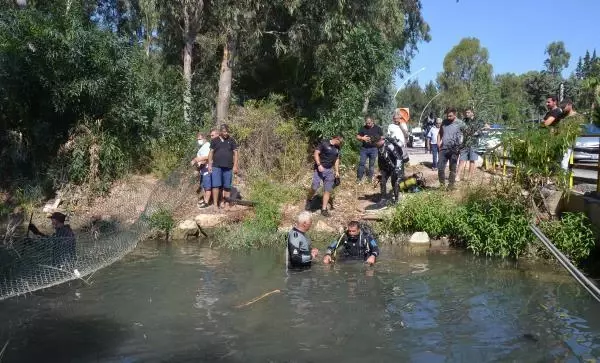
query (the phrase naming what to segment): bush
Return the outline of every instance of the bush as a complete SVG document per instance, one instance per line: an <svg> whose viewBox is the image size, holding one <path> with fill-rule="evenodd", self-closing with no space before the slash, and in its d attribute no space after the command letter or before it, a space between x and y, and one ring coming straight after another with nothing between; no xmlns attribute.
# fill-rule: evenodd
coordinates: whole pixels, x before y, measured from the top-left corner
<svg viewBox="0 0 600 363"><path fill-rule="evenodd" d="M160 207L155 211L148 217L147 217L150 228L158 230L165 233L167 241L169 238L170 232L174 229L175 225L175 221L173 217L172 211L168 209Z"/></svg>
<svg viewBox="0 0 600 363"><path fill-rule="evenodd" d="M427 232L432 238L438 238L444 236L452 235L458 221L457 217L461 214L460 209L454 201L448 198L444 193L438 192L424 192L405 196L407 197L397 206L393 213L384 223L384 229L392 233L423 231Z"/></svg>
<svg viewBox="0 0 600 363"><path fill-rule="evenodd" d="M301 196L302 190L270 181L270 180L262 178L254 182L250 187L249 199L257 203L254 208L254 214L251 218L244 221L241 225L233 226L228 229L219 243L231 249L246 248L252 247L255 248L271 246L275 246L283 243L283 234L278 232L277 230L281 222L281 207L283 203L294 201L298 200Z"/></svg>
<svg viewBox="0 0 600 363"><path fill-rule="evenodd" d="M392 233L426 231L432 238L449 237L456 244L462 244L476 254L484 254L488 256L517 257L522 254L532 238L528 228L530 216L525 202L503 189L488 188L486 189L476 189L468 194L461 201L455 201L442 192L430 192L408 195L396 208L393 213L384 223L384 228Z"/></svg>
<svg viewBox="0 0 600 363"><path fill-rule="evenodd" d="M299 174L303 173L307 168L308 161L305 157L309 149L308 140L298 128L300 120L286 117L280 104L282 98L278 96L271 96L268 100L260 101L247 101L243 107L235 108L230 116L229 123L232 129L232 134L238 144L240 152L240 169L249 176L255 178L264 177L266 171L278 181L289 181L296 180Z"/></svg>
<svg viewBox="0 0 600 363"><path fill-rule="evenodd" d="M455 238L462 240L470 250L477 255L482 254L487 256L518 257L524 253L528 244L533 238L528 226L530 221L531 217L526 205L522 204L519 200L493 194L485 199L472 199L465 204L459 218Z"/></svg>
<svg viewBox="0 0 600 363"><path fill-rule="evenodd" d="M549 238L552 243L571 260L578 265L589 256L595 245L595 240L591 222L584 213L564 213L560 220L548 221L543 221L540 226L545 235Z"/></svg>

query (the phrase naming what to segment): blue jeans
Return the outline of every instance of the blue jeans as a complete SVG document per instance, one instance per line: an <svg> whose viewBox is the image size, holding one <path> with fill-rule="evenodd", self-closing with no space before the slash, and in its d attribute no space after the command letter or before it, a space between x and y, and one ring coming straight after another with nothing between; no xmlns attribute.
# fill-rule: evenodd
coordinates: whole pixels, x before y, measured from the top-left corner
<svg viewBox="0 0 600 363"><path fill-rule="evenodd" d="M431 144L431 150L433 158L432 163L432 168L437 169L438 165L438 159L439 149L437 144Z"/></svg>
<svg viewBox="0 0 600 363"><path fill-rule="evenodd" d="M232 177L233 175L232 168L212 167L211 180L212 188L222 188L226 190L231 189L232 185Z"/></svg>
<svg viewBox="0 0 600 363"><path fill-rule="evenodd" d="M370 180L374 174L374 169L375 161L378 155L378 151L376 147L370 148L360 147L360 159L357 174L357 179L360 180L363 178L365 171L365 166L367 158L369 159L369 167L367 171L367 176Z"/></svg>

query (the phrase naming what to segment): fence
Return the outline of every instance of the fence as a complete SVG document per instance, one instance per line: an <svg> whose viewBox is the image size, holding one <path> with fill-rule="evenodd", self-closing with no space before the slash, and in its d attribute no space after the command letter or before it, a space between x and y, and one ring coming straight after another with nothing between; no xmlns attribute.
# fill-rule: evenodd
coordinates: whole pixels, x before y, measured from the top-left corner
<svg viewBox="0 0 600 363"><path fill-rule="evenodd" d="M507 176L507 168L515 168L515 166L510 163L511 159L507 152L502 143L499 144L491 148L484 150L481 154L483 161L483 169L487 171L496 170L501 167L503 176ZM570 153L568 167L568 184L570 189L573 189L574 185L574 180L579 177L575 177L575 169L581 170L594 171L596 172L595 180L596 184L596 192L600 194L600 164L597 160L596 163L575 163L574 159L576 151L582 150L575 145L573 145ZM579 137L600 137L600 135L584 133ZM580 177L579 178L585 180L590 180L590 178ZM597 151L597 153L600 157L600 146Z"/></svg>

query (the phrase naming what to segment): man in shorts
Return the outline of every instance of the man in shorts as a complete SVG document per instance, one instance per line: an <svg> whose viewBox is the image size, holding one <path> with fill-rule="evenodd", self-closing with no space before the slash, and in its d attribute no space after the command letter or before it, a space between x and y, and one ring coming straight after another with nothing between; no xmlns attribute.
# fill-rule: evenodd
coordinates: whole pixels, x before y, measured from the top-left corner
<svg viewBox="0 0 600 363"><path fill-rule="evenodd" d="M220 135L216 138L211 140L208 164L208 171L211 175L212 190L213 204L215 208L219 208L219 193L222 188L223 191L224 206L229 207L229 200L231 190L233 175L238 173L238 151L236 142L229 134L229 127L225 124L220 127Z"/></svg>
<svg viewBox="0 0 600 363"><path fill-rule="evenodd" d="M315 163L312 184L308 194L305 206L306 211L310 210L312 199L322 183L323 185L323 194L321 214L326 217L330 215L327 209L328 204L331 193L333 191L335 179L339 177L339 165L340 151L343 141L343 137L338 135L328 140L326 139L321 142L315 150L313 155Z"/></svg>

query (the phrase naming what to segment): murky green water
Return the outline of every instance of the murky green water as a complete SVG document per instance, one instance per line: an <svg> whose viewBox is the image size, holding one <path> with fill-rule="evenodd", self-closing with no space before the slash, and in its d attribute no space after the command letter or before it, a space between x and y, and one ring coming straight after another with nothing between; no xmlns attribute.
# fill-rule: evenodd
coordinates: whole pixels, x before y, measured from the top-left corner
<svg viewBox="0 0 600 363"><path fill-rule="evenodd" d="M0 302L0 348L9 339L3 362L274 362L380 362L514 362L579 361L600 356L600 306L561 271L542 271L542 266L527 267L476 258L464 253L413 255L402 249L384 248L380 263L373 268L357 263L342 263L333 267L318 265L305 272L285 273L283 253L265 250L246 253L212 250L192 244L170 246L162 243L147 242L122 261L96 273L90 287L79 283L57 287L23 298ZM282 290L245 307L235 307L274 289Z"/></svg>

